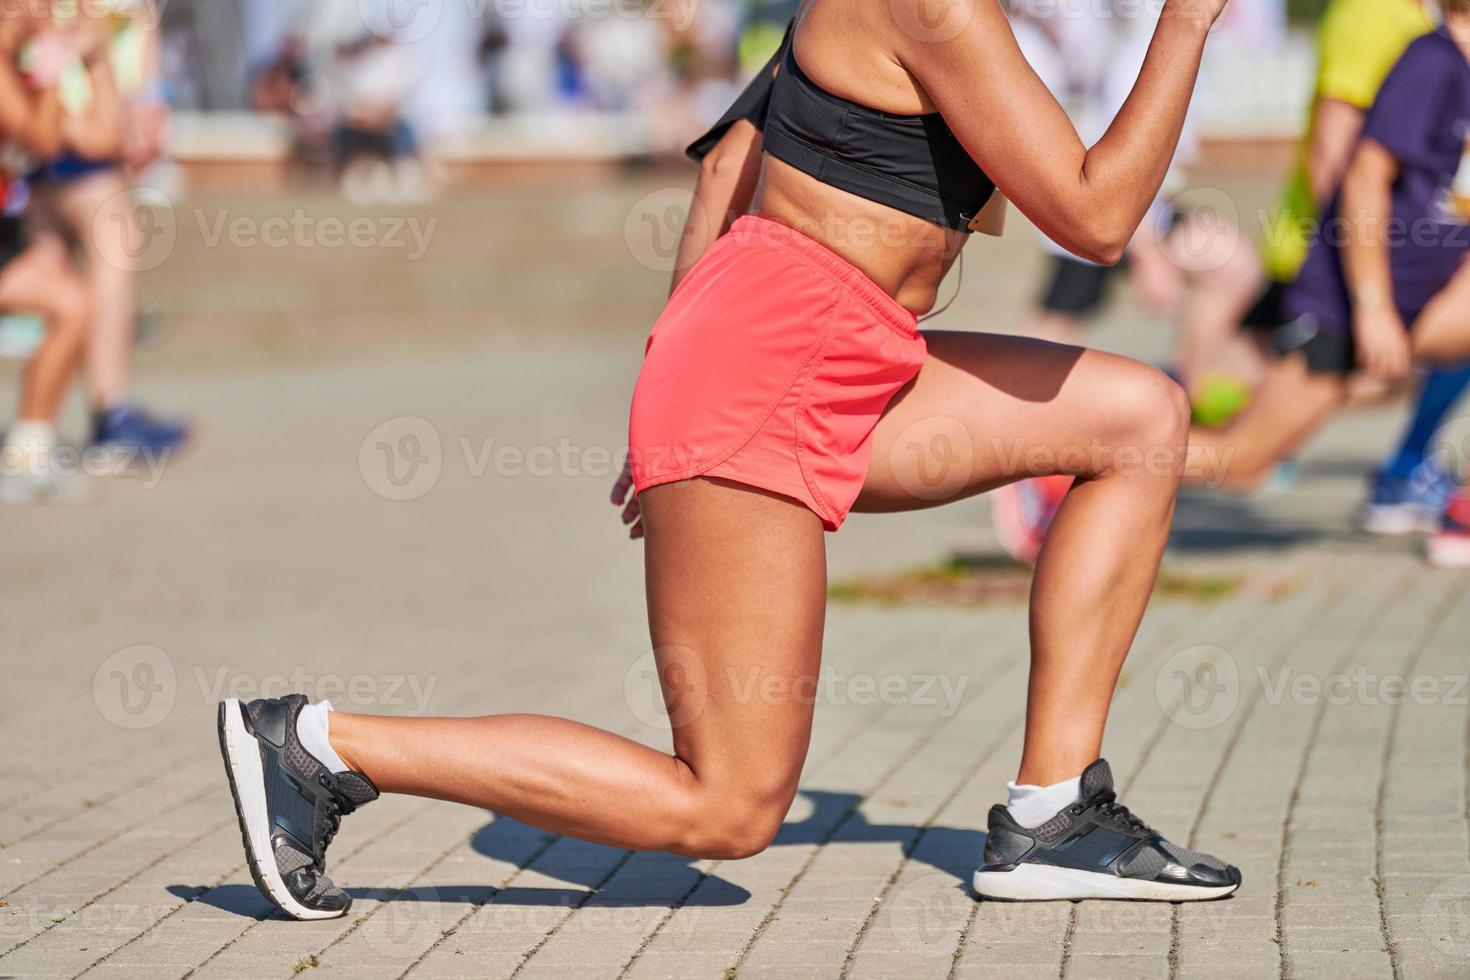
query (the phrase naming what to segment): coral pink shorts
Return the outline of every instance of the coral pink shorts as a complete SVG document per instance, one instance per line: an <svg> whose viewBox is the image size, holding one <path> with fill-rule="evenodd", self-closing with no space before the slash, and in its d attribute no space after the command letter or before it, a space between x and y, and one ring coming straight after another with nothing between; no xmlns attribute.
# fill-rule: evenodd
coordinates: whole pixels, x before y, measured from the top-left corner
<svg viewBox="0 0 1470 980"><path fill-rule="evenodd" d="M632 471L637 490L696 477L717 477L782 494L806 504L831 531L840 527L867 478L873 429L894 395L918 373L927 353L914 316L848 262L792 228L747 215L709 249L676 290L654 328L633 399L630 428Z"/></svg>

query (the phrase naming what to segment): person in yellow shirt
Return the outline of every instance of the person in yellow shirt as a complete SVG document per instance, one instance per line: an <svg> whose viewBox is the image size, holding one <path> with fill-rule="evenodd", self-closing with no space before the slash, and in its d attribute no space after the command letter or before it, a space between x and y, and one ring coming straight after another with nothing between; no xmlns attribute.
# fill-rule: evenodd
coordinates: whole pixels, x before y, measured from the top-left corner
<svg viewBox="0 0 1470 980"><path fill-rule="evenodd" d="M1279 300L1280 286L1293 282L1306 257L1313 226L1321 210L1336 193L1357 142L1366 113L1388 73L1411 42L1434 28L1434 20L1420 0L1334 0L1324 14L1317 33L1319 60L1316 85L1305 138L1299 146L1296 166L1280 201L1267 223L1263 244L1263 259L1271 300ZM1273 328L1280 325L1267 319L1258 325Z"/></svg>

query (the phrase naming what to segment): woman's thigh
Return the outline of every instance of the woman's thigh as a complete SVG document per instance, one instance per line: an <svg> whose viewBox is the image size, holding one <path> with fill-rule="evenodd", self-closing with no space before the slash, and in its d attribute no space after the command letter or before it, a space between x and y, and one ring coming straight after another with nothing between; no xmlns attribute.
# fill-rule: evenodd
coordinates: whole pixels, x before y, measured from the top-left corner
<svg viewBox="0 0 1470 980"><path fill-rule="evenodd" d="M809 741L821 652L826 594L825 546L821 521L809 508L789 498L726 481L702 478L645 489L639 498L646 529L646 573L650 627L678 757L705 783L772 800L789 799L795 791Z"/></svg>
<svg viewBox="0 0 1470 980"><path fill-rule="evenodd" d="M53 236L45 235L38 238L0 271L0 309L41 314L49 318L64 312L67 300L72 300L77 281L63 245Z"/></svg>
<svg viewBox="0 0 1470 980"><path fill-rule="evenodd" d="M1018 337L975 333L926 332L929 356L916 379L894 399L875 430L869 474L855 511L892 512L931 507L987 491L1019 479L1056 473L1093 476L1136 457L1138 466L1157 465L1165 476L1178 462L1165 448L1186 398L1178 386L1154 368L1116 355ZM1152 420L1157 419L1158 445L1151 444Z"/></svg>

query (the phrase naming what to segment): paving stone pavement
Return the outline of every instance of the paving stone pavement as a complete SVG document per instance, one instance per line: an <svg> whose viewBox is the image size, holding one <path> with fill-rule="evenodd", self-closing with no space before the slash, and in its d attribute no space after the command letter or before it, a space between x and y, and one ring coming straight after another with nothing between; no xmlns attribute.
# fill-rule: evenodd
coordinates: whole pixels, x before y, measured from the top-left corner
<svg viewBox="0 0 1470 980"><path fill-rule="evenodd" d="M1026 609L832 606L814 743L796 804L774 847L749 861L715 862L626 852L559 838L470 808L392 797L347 820L332 853L332 874L355 898L351 917L298 924L274 917L249 880L213 737L215 701L297 688L361 711L455 713L531 710L568 715L661 747L667 743L650 690L638 547L627 544L604 497L638 349L611 342L529 345L298 366L166 371L152 391L208 420L205 439L158 482L111 482L94 508L0 512L0 667L0 977L258 977L569 978L1267 977L1470 977L1470 857L1466 776L1470 577L1426 570L1412 543L1367 541L1349 529L1364 470L1395 430L1392 410L1349 415L1305 455L1296 492L1243 499L1191 494L1182 502L1167 565L1182 576L1244 576L1241 590L1219 598L1157 598L1123 672L1106 747L1129 804L1178 842L1226 856L1244 869L1245 885L1230 901L1186 906L1104 902L1015 904L975 902L966 885L982 848L985 813L1015 772L1026 685ZM982 501L904 518L857 518L830 542L834 578L995 552Z"/></svg>

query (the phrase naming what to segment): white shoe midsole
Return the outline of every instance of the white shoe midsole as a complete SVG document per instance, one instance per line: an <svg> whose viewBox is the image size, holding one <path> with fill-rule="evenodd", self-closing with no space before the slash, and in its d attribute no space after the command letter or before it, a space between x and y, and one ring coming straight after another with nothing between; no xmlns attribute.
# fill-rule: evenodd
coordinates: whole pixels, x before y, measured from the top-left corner
<svg viewBox="0 0 1470 980"><path fill-rule="evenodd" d="M1013 900L1131 899L1177 902L1221 898L1234 892L1239 885L1208 887L1125 878L1094 872L1035 864L1022 864L1011 871L997 872L975 871L973 878L974 890L983 897Z"/></svg>
<svg viewBox="0 0 1470 980"><path fill-rule="evenodd" d="M269 811L266 802L259 746L255 738L244 726L241 703L236 699L229 699L223 703L222 737L240 811L243 828L255 867L269 892L268 897L294 918L305 920L335 918L344 913L310 909L298 902L286 886L277 867L271 843Z"/></svg>
<svg viewBox="0 0 1470 980"><path fill-rule="evenodd" d="M1453 569L1470 568L1470 538L1460 534L1441 534L1429 539L1427 546L1428 559L1434 567Z"/></svg>

